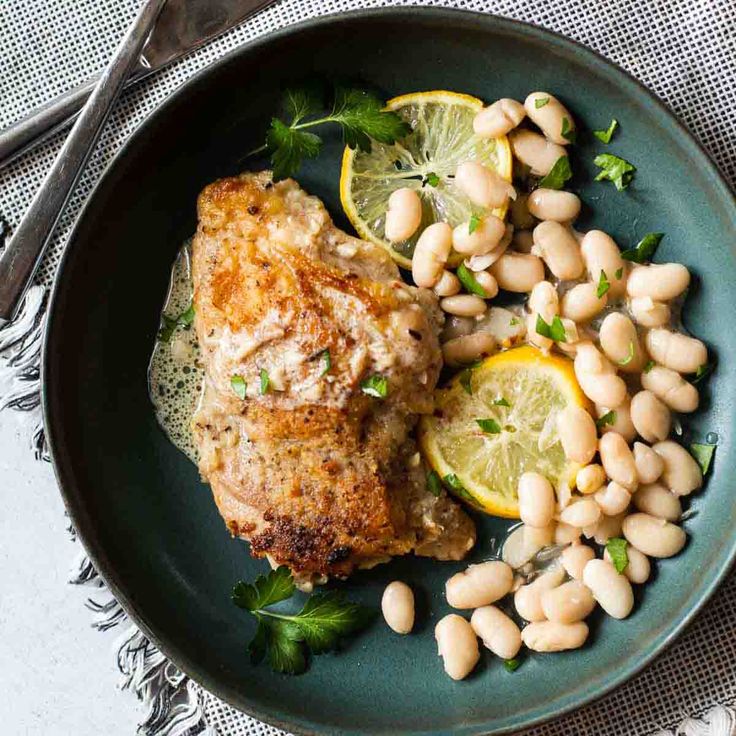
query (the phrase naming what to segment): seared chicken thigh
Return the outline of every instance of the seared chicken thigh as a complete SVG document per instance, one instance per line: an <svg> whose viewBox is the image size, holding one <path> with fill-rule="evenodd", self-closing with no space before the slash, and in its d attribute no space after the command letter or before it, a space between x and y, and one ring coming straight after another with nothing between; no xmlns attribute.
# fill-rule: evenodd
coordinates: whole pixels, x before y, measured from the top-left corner
<svg viewBox="0 0 736 736"><path fill-rule="evenodd" d="M216 181L203 191L198 202L199 225L193 246L195 324L205 367L205 393L193 420L201 473L211 485L217 506L232 533L249 540L253 554L290 567L301 582L348 575L355 567L367 567L408 552L445 559L461 559L476 541L473 522L442 490L435 496L426 487L426 470L409 435L419 415L433 411L432 395L442 362L437 336L441 319L433 293L404 285L390 256L379 246L350 237L335 227L320 200L305 193L292 179L273 184L269 171Z"/></svg>

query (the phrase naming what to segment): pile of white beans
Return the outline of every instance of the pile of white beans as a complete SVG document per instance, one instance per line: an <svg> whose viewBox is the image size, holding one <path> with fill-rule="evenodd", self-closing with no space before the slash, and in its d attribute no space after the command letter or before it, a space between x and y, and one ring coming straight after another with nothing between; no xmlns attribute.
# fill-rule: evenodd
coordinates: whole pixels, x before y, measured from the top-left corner
<svg viewBox="0 0 736 736"><path fill-rule="evenodd" d="M672 412L691 413L699 407L698 389L684 377L707 365L709 353L702 342L673 328L673 314L691 280L687 267L677 263L641 265L624 260L614 239L599 229L580 234L571 227L580 210L580 199L571 192L540 188L522 194L480 163L469 161L458 166L454 180L474 204L487 208L502 207L511 197L510 226L493 215L485 216L471 235L468 222L452 228L446 223L431 224L419 235L411 270L417 285L434 289L448 318L443 349L446 362L460 366L509 345L490 328L486 312L499 289L528 294L524 321L516 334L543 351L560 350L573 359L576 378L592 409L568 405L555 419L565 456L579 466L573 486L560 491L538 473L524 473L517 487L522 524L505 542L503 558L471 566L447 580L445 597L452 608L474 611L470 620L454 613L441 618L434 632L446 672L455 680L469 675L479 658L478 640L501 659L514 659L522 645L540 653L580 648L589 634L585 619L598 604L610 617L627 618L634 604L632 584L643 584L650 576L650 559L675 556L685 545L686 535L678 523L682 516L681 499L702 486L702 470L687 450L669 438L673 423ZM531 177L547 175L570 142L560 133L576 128L571 114L549 92L534 92L522 103L502 98L478 114L473 127L479 136L509 135L515 159ZM413 190L398 190L391 197L385 226L388 238L401 241L415 232L421 218L421 204ZM412 590L397 581L384 598L384 615L395 632L408 633L414 621ZM466 256L465 264L488 295L462 294L460 280L446 267L452 250ZM612 538L624 538L628 564L619 574L605 545ZM536 332L538 316L550 325L557 316L565 328L565 341L555 341ZM559 553L544 571L530 569L530 559L547 547ZM510 593L522 627L495 604ZM540 131L516 128L527 115ZM604 548L600 557L586 539ZM599 285L608 281L608 290L598 297Z"/></svg>

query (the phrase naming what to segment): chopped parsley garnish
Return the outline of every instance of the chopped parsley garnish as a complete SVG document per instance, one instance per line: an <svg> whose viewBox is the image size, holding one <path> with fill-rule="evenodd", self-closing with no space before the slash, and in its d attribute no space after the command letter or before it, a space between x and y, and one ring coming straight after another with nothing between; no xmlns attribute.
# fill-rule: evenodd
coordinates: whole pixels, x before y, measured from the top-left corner
<svg viewBox="0 0 736 736"><path fill-rule="evenodd" d="M268 372L264 369L260 369L259 375L260 381L260 392L262 396L268 393L270 388L270 378Z"/></svg>
<svg viewBox="0 0 736 736"><path fill-rule="evenodd" d="M469 293L477 295L483 298L488 298L488 294L484 288L478 283L473 272L464 265L462 262L457 269L456 274L461 283Z"/></svg>
<svg viewBox="0 0 736 736"><path fill-rule="evenodd" d="M516 326L520 324L520 320L516 317L512 317L509 323L509 326Z"/></svg>
<svg viewBox="0 0 736 736"><path fill-rule="evenodd" d="M460 384L464 390L468 395L472 395L472 385L471 381L472 373L472 368L465 368L459 373L458 379Z"/></svg>
<svg viewBox="0 0 736 736"><path fill-rule="evenodd" d="M596 427L600 429L607 425L613 426L615 423L617 418L617 414L614 410L610 410L595 421Z"/></svg>
<svg viewBox="0 0 736 736"><path fill-rule="evenodd" d="M565 342L567 338L565 328L559 316L555 315L551 323L551 324L546 323L541 315L537 313L536 330L537 334L550 339L556 342Z"/></svg>
<svg viewBox="0 0 736 736"><path fill-rule="evenodd" d="M568 156L564 155L557 159L552 168L539 182L539 187L558 190L563 188L565 184L572 176L572 171Z"/></svg>
<svg viewBox="0 0 736 736"><path fill-rule="evenodd" d="M611 140L614 133L618 127L618 122L614 117L606 130L594 130L593 132L594 136L606 144L609 144Z"/></svg>
<svg viewBox="0 0 736 736"><path fill-rule="evenodd" d="M643 371L645 373L649 373L654 366L655 366L655 362L653 360L649 360L645 365Z"/></svg>
<svg viewBox="0 0 736 736"><path fill-rule="evenodd" d="M480 223L480 219L477 215L473 214L469 220L468 229L468 233L470 234L474 233L477 229Z"/></svg>
<svg viewBox="0 0 736 736"><path fill-rule="evenodd" d="M519 667L521 663L519 659L515 658L509 659L504 660L504 667L508 672L512 672L516 671Z"/></svg>
<svg viewBox="0 0 736 736"><path fill-rule="evenodd" d="M509 407L509 409L511 405L505 397L499 397L493 401L493 405L500 406Z"/></svg>
<svg viewBox="0 0 736 736"><path fill-rule="evenodd" d="M572 126L570 120L565 116L562 121L561 132L561 136L567 140L571 143L576 143L576 131Z"/></svg>
<svg viewBox="0 0 736 736"><path fill-rule="evenodd" d="M233 602L254 616L258 623L256 633L247 648L254 665L266 658L274 671L289 674L300 674L307 669L307 652L318 655L337 648L342 638L363 628L373 619L374 613L369 609L346 600L339 592L333 591L311 595L298 613L290 614L268 610L269 606L291 598L296 590L292 575L287 567L282 566L264 576L260 576L251 584L241 581L234 586L232 593Z"/></svg>
<svg viewBox="0 0 736 736"><path fill-rule="evenodd" d="M162 342L169 342L176 328L180 326L184 327L192 324L194 319L195 313L193 302L186 309L177 316L172 318L162 313L161 326L158 335L158 340Z"/></svg>
<svg viewBox="0 0 736 736"><path fill-rule="evenodd" d="M374 374L364 379L360 385L362 392L375 398L384 399L388 394L388 381L386 377L379 374Z"/></svg>
<svg viewBox="0 0 736 736"><path fill-rule="evenodd" d="M539 109L545 106L549 103L550 99L549 97L543 97L539 98L536 98L534 102L536 110L537 109Z"/></svg>
<svg viewBox="0 0 736 736"><path fill-rule="evenodd" d="M440 182L440 178L437 174L433 172L429 172L426 176L424 182L430 186L434 187L438 186Z"/></svg>
<svg viewBox="0 0 736 736"><path fill-rule="evenodd" d="M624 250L620 256L625 260L640 264L651 259L664 235L664 233L655 232L646 234L637 244L634 248Z"/></svg>
<svg viewBox="0 0 736 736"><path fill-rule="evenodd" d="M629 563L627 551L628 542L624 538L615 537L608 540L605 546L613 565L618 573L622 574Z"/></svg>
<svg viewBox="0 0 736 736"><path fill-rule="evenodd" d="M615 274L615 278L618 280L622 279L623 273L623 267L621 267L616 270Z"/></svg>
<svg viewBox="0 0 736 736"><path fill-rule="evenodd" d="M633 341L629 343L629 349L628 353L626 357L620 361L618 361L619 365L624 366L628 365L633 360L635 351L634 345Z"/></svg>
<svg viewBox="0 0 736 736"><path fill-rule="evenodd" d="M622 191L630 184L634 177L636 171L636 167L624 159L612 154L604 153L595 157L594 162L601 170L594 180L598 181L607 180L613 182L617 190Z"/></svg>
<svg viewBox="0 0 736 736"><path fill-rule="evenodd" d="M322 138L306 129L329 123L339 124L344 142L349 148L370 152L372 139L388 145L410 133L411 127L394 112L384 111L382 101L361 89L336 88L333 103L329 111L325 114L321 95L312 90L300 88L287 90L284 95L284 109L291 122L287 124L277 117L272 118L265 145L251 153L269 150L275 180L279 180L296 174L305 158L315 158L321 152Z"/></svg>
<svg viewBox="0 0 736 736"><path fill-rule="evenodd" d="M489 434L498 434L502 432L502 428L495 420L491 418L485 419L477 419L475 420L478 425L483 432Z"/></svg>
<svg viewBox="0 0 736 736"><path fill-rule="evenodd" d="M601 269L599 280L596 293L599 299L603 297L607 293L610 288L610 283L604 270Z"/></svg>
<svg viewBox="0 0 736 736"><path fill-rule="evenodd" d="M706 363L698 367L694 377L691 381L692 384L700 383L704 379L712 372L714 368L714 364L710 364Z"/></svg>
<svg viewBox="0 0 736 736"><path fill-rule="evenodd" d="M441 493L442 487L442 483L440 478L437 472L432 469L427 475L427 488L431 494L438 498Z"/></svg>
<svg viewBox="0 0 736 736"><path fill-rule="evenodd" d="M235 394L243 401L246 397L247 385L242 375L233 375L231 378L231 386Z"/></svg>
<svg viewBox="0 0 736 736"><path fill-rule="evenodd" d="M330 371L332 366L330 353L328 349L323 350L319 356L323 363L323 367L320 377L326 375Z"/></svg>
<svg viewBox="0 0 736 736"><path fill-rule="evenodd" d="M705 476L710 468L716 447L716 444L710 444L694 443L690 445L690 452L700 466L703 476Z"/></svg>

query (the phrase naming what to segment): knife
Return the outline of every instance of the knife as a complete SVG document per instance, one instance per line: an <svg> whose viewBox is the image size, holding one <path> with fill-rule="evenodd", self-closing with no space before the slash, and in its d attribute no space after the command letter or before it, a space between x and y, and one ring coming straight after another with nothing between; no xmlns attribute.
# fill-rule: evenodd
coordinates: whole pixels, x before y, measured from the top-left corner
<svg viewBox="0 0 736 736"><path fill-rule="evenodd" d="M153 33L143 49L130 74L128 84L133 84L182 57L239 24L277 0L168 0L161 13ZM24 152L70 124L75 118L92 92L99 78L99 74L92 79L34 110L27 116L0 132L0 168Z"/></svg>

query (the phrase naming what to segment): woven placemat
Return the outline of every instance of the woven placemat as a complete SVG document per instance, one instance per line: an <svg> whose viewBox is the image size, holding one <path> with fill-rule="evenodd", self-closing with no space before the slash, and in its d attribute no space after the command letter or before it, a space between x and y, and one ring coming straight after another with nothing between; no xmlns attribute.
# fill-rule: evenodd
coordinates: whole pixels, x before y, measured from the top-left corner
<svg viewBox="0 0 736 736"><path fill-rule="evenodd" d="M310 17L358 8L425 4L489 12L538 24L579 40L622 66L663 98L699 138L732 184L736 178L736 123L733 101L736 95L736 4L730 0L426 0L422 3L379 0L284 0L259 16L124 94L109 122L61 222L38 276L39 287L31 292L23 322L0 334L0 404L33 411L37 407L38 346L44 303L43 288L51 283L72 223L103 169L138 124L184 80L229 50L263 34ZM736 719L730 706L736 703L736 579L732 576L680 640L641 675L600 701L562 719L529 732L535 736L592 735L635 736L678 732L692 736L736 736ZM81 82L103 66L137 9L138 0L0 0L0 77L4 81L0 127L9 124L35 106ZM149 736L197 734L248 736L282 733L226 706L176 670L130 622L115 601L97 597L97 626L123 628L116 652L124 683L149 704L149 712L139 730ZM63 136L59 134L0 173L0 214L12 225L18 221L58 150ZM74 582L104 587L84 556L77 565Z"/></svg>

